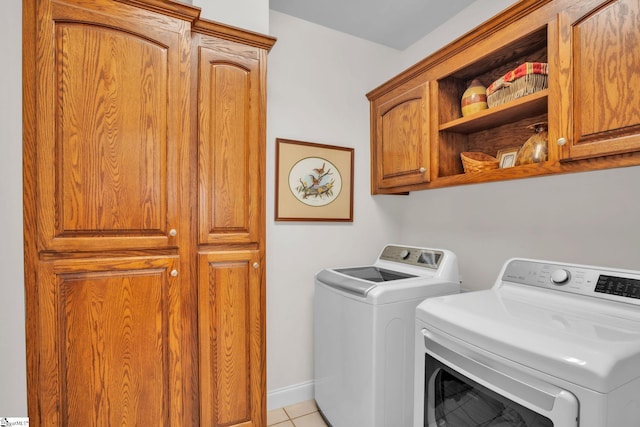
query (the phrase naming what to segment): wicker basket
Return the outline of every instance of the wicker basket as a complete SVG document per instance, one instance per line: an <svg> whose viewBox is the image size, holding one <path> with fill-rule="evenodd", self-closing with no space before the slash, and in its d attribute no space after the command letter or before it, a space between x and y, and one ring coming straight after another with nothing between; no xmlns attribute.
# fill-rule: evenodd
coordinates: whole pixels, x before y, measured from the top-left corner
<svg viewBox="0 0 640 427"><path fill-rule="evenodd" d="M519 98L542 90L548 87L548 64L527 62L519 66L491 84L487 89L487 103L489 108L495 107Z"/></svg>
<svg viewBox="0 0 640 427"><path fill-rule="evenodd" d="M462 161L465 173L479 172L488 170L497 169L499 166L499 161L494 157L484 153L480 152L462 152L460 156Z"/></svg>

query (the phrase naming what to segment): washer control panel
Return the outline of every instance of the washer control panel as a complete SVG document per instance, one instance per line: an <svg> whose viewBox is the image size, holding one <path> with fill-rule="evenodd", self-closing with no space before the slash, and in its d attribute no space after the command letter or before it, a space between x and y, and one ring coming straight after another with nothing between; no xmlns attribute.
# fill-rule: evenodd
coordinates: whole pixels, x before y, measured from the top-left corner
<svg viewBox="0 0 640 427"><path fill-rule="evenodd" d="M501 281L550 289L640 305L640 272L628 270L616 270L604 268L571 264L559 264L541 261L518 259L513 259L505 266Z"/></svg>
<svg viewBox="0 0 640 427"><path fill-rule="evenodd" d="M421 248L387 245L383 250L379 257L382 260L411 265L425 268L436 269L438 268L443 257L444 253L441 251Z"/></svg>

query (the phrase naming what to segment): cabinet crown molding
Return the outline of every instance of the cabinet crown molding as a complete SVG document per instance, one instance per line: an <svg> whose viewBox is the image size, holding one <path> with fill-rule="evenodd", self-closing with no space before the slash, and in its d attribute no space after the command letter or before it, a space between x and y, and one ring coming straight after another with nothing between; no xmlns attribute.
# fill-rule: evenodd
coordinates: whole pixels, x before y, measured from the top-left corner
<svg viewBox="0 0 640 427"><path fill-rule="evenodd" d="M398 87L437 65L442 63L463 52L469 47L490 36L527 15L545 6L554 0L523 0L516 3L502 12L471 30L400 73L390 81L384 83L367 93L366 96L370 101Z"/></svg>
<svg viewBox="0 0 640 427"><path fill-rule="evenodd" d="M138 8L145 9L190 22L192 31L210 36L241 43L269 51L275 43L277 39L271 36L262 34L226 24L201 18L201 8L187 4L169 0L115 0L115 1L133 6Z"/></svg>

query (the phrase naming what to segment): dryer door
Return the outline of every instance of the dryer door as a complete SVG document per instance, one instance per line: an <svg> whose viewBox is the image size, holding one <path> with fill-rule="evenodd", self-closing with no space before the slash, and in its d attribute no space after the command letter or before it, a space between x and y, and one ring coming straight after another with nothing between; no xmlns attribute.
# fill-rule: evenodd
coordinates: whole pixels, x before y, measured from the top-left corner
<svg viewBox="0 0 640 427"><path fill-rule="evenodd" d="M578 427L579 404L575 396L571 393L507 366L501 366L499 361L466 346L462 345L460 341L423 328L425 343L425 380L424 427Z"/></svg>

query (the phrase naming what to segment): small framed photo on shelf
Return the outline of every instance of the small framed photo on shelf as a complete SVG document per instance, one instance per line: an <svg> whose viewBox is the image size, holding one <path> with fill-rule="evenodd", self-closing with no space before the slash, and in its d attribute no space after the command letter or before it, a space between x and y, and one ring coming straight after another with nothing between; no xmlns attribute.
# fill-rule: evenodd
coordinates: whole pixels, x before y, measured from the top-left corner
<svg viewBox="0 0 640 427"><path fill-rule="evenodd" d="M353 222L353 182L354 148L349 148L276 138L276 170L275 221L334 221Z"/></svg>
<svg viewBox="0 0 640 427"><path fill-rule="evenodd" d="M499 162L499 168L507 168L515 166L516 157L520 147L512 147L504 149L498 151L496 156Z"/></svg>

